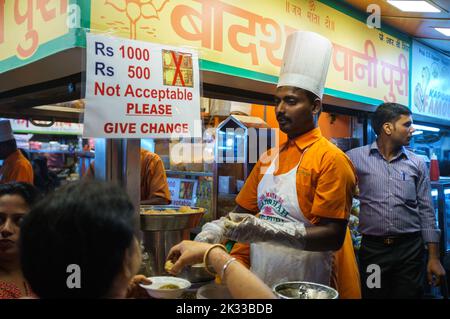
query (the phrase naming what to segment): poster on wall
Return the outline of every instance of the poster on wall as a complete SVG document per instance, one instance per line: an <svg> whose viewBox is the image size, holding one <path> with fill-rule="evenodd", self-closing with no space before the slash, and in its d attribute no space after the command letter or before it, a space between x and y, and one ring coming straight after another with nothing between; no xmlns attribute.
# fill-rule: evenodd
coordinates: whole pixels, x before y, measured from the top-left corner
<svg viewBox="0 0 450 319"><path fill-rule="evenodd" d="M412 54L412 91L411 108L413 113L434 117L442 119L450 120L450 57L449 57L414 40Z"/></svg>
<svg viewBox="0 0 450 319"><path fill-rule="evenodd" d="M172 201L171 203L172 205L189 206L195 206L197 201L197 191L198 181L193 179L168 178L167 178L169 189L171 196Z"/></svg>
<svg viewBox="0 0 450 319"><path fill-rule="evenodd" d="M86 104L83 135L87 137L108 138L158 138L201 137L199 71L198 54L194 51L182 48L160 45L146 42L129 40L107 36L87 34L86 96Z"/></svg>

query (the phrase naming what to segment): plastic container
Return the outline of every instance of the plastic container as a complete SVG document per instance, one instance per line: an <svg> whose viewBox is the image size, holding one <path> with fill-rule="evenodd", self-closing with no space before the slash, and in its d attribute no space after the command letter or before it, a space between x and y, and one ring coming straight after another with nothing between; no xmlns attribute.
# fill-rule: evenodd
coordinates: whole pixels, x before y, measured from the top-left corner
<svg viewBox="0 0 450 319"><path fill-rule="evenodd" d="M431 157L430 166L430 180L433 181L438 181L439 179L440 174L439 169L439 165L437 157L435 153L433 153Z"/></svg>

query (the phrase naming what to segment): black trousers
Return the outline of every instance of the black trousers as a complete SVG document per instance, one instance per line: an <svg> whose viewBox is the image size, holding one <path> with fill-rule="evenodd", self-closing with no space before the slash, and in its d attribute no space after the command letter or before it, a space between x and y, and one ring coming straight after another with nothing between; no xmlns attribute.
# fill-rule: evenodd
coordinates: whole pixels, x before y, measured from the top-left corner
<svg viewBox="0 0 450 319"><path fill-rule="evenodd" d="M419 233L418 236L401 240L376 240L363 236L359 253L359 263L362 294L363 298L371 299L390 298L388 299L407 298L423 298L423 286L425 274L425 251L422 238Z"/></svg>

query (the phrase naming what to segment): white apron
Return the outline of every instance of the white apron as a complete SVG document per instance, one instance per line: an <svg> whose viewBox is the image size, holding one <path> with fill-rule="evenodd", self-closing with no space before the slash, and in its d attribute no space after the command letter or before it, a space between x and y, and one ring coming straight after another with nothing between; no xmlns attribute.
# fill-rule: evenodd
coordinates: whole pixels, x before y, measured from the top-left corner
<svg viewBox="0 0 450 319"><path fill-rule="evenodd" d="M332 252L312 252L272 243L259 242L250 244L250 253L251 267L252 271L268 285L271 287L278 283L286 281L306 281L328 285L330 284L332 257ZM298 201L296 183L296 177L298 168L306 151L305 149L297 166L287 173L276 176L274 175L275 165L277 158L273 161L258 185L258 205L261 219L283 222L290 221L296 221L304 223L306 227L315 227L304 216L302 212Z"/></svg>

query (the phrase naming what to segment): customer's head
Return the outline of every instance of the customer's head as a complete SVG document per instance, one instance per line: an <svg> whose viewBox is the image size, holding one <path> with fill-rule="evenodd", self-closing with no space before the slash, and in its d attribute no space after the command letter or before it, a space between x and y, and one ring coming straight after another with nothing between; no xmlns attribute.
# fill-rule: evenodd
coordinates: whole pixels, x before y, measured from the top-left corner
<svg viewBox="0 0 450 319"><path fill-rule="evenodd" d="M372 118L372 126L378 137L383 136L389 138L394 144L401 145L408 145L414 131L411 111L405 106L395 103L382 103L377 109Z"/></svg>
<svg viewBox="0 0 450 319"><path fill-rule="evenodd" d="M21 222L25 214L29 212L31 208L38 198L38 191L31 185L24 183L9 183L7 184L0 184L0 263L3 261L12 261L19 257L19 251L18 244L20 233Z"/></svg>
<svg viewBox="0 0 450 319"><path fill-rule="evenodd" d="M85 181L65 186L51 194L38 203L23 221L21 237L21 258L23 273L35 293L42 298L87 298L124 297L129 280L136 274L140 265L140 252L138 243L134 235L135 223L133 206L125 192L117 186L94 181Z"/></svg>
<svg viewBox="0 0 450 319"><path fill-rule="evenodd" d="M17 150L17 146L16 141L14 137L10 122L9 120L0 120L0 159L5 159L13 152Z"/></svg>

